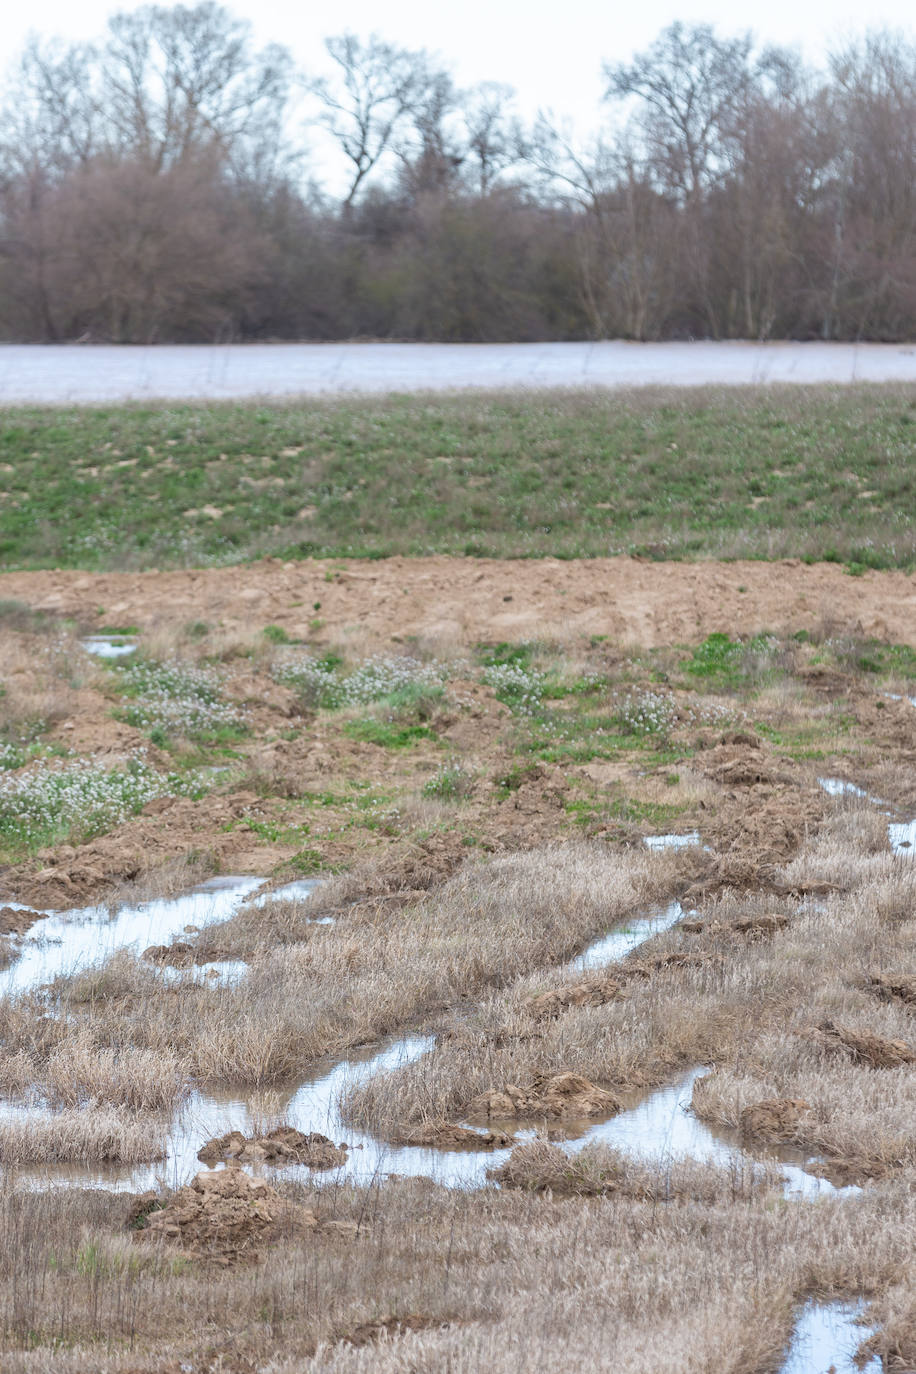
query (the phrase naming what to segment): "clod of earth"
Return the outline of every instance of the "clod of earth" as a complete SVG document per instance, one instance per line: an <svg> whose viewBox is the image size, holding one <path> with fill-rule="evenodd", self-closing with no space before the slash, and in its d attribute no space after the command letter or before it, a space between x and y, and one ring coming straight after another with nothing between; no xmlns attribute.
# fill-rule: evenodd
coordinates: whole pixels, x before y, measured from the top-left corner
<svg viewBox="0 0 916 1374"><path fill-rule="evenodd" d="M158 966L169 966L179 968L188 968L194 963L194 947L188 943L179 941L169 945L153 945L143 951L142 958Z"/></svg>
<svg viewBox="0 0 916 1374"><path fill-rule="evenodd" d="M9 906L1 906L0 911L0 935L21 934L27 931L35 921L41 919L41 913L36 912L29 909L19 909Z"/></svg>
<svg viewBox="0 0 916 1374"><path fill-rule="evenodd" d="M787 1098L773 1098L762 1100L745 1107L740 1114L739 1122L742 1139L746 1141L755 1140L763 1143L778 1144L789 1144L797 1141L802 1123L811 1111L810 1104L803 1099Z"/></svg>
<svg viewBox="0 0 916 1374"><path fill-rule="evenodd" d="M528 1002L528 1010L537 1019L553 1017L574 1006L599 1006L620 998L628 981L636 979L646 980L663 969L670 967L697 966L706 962L706 957L675 950L649 958L628 960L616 967L612 973L600 974L570 985L537 995Z"/></svg>
<svg viewBox="0 0 916 1374"><path fill-rule="evenodd" d="M394 1142L400 1145L428 1147L443 1149L478 1150L483 1151L501 1148L514 1144L515 1138L512 1134L498 1131L478 1132L459 1125L447 1123L426 1123L405 1130Z"/></svg>
<svg viewBox="0 0 916 1374"><path fill-rule="evenodd" d="M725 746L715 749L704 769L705 776L725 786L750 786L760 784L772 784L786 781L785 773L775 769L763 758L758 743L751 751L744 746L736 748Z"/></svg>
<svg viewBox="0 0 916 1374"><path fill-rule="evenodd" d="M447 1319L415 1314L407 1314L401 1317L394 1315L361 1323L350 1331L337 1336L340 1343L362 1348L388 1336L396 1336L409 1332L428 1330L443 1330L454 1324Z"/></svg>
<svg viewBox="0 0 916 1374"><path fill-rule="evenodd" d="M346 1162L348 1149L346 1144L335 1145L329 1138L319 1133L304 1133L290 1126L281 1126L263 1135L246 1138L238 1129L212 1139L201 1148L197 1157L203 1163L212 1164L222 1161L232 1161L239 1163L303 1164L313 1169L322 1170L338 1167Z"/></svg>
<svg viewBox="0 0 916 1374"><path fill-rule="evenodd" d="M705 932L719 938L741 935L752 938L761 937L768 937L789 925L789 918L785 914L772 912L739 919L738 921L717 923L700 919L679 922L679 927L684 933L693 934Z"/></svg>
<svg viewBox="0 0 916 1374"><path fill-rule="evenodd" d="M331 1221L320 1223L311 1209L286 1201L265 1180L252 1177L236 1166L222 1170L200 1172L190 1185L181 1188L156 1210L151 1205L142 1213L147 1219L142 1234L178 1244L192 1256L212 1259L223 1264L255 1255L263 1243L318 1230L355 1234L356 1224Z"/></svg>
<svg viewBox="0 0 916 1374"><path fill-rule="evenodd" d="M845 1052L856 1061L866 1064L873 1068L895 1068L916 1062L916 1053L906 1042L884 1038L868 1032L860 1032L827 1020L811 1032L812 1037L827 1049Z"/></svg>
<svg viewBox="0 0 916 1374"><path fill-rule="evenodd" d="M469 1117L506 1119L513 1118L580 1118L615 1115L621 1108L621 1103L614 1095L598 1087L584 1076L569 1072L537 1077L529 1087L524 1089L516 1085L507 1085L503 1090L491 1090L480 1095L472 1101L468 1113Z"/></svg>
<svg viewBox="0 0 916 1374"><path fill-rule="evenodd" d="M908 1004L916 1004L916 978L900 975L888 975L874 974L868 978L866 986L878 996L884 1000L898 1000Z"/></svg>

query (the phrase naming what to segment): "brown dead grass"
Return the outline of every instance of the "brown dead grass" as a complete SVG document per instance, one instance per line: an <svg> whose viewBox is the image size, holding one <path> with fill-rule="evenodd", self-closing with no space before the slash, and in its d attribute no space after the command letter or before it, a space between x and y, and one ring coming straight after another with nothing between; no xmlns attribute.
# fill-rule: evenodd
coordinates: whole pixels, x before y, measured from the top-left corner
<svg viewBox="0 0 916 1374"><path fill-rule="evenodd" d="M31 998L0 1004L0 1033L11 1054L24 1054L38 1086L48 1088L48 1066L65 1056L81 1060L116 1044L126 1073L133 1057L163 1057L163 1065L179 1063L186 1074L204 1082L231 1082L254 1086L286 1081L320 1058L385 1035L428 1014L480 994L487 986L507 984L534 968L568 959L590 940L671 889L675 864L670 856L637 851L616 854L601 845L577 843L467 864L428 896L418 891L402 906L362 902L332 926L310 925L309 915L323 911L328 898L244 909L238 920L263 922L260 930L295 926L308 938L274 948L254 960L245 979L232 986L207 987L188 979L165 987L155 973L124 953L102 968L55 984L64 1016L36 1018ZM105 1081L101 1072L89 1083L88 1066L83 1081L90 1096L104 1101ZM109 1078L121 1101L127 1091L112 1068Z"/></svg>
<svg viewBox="0 0 916 1374"><path fill-rule="evenodd" d="M137 1119L137 1115L107 1107L75 1110L71 1109L45 1114L39 1112L11 1120L0 1121L0 1163L9 1166L44 1164L74 1164L94 1166L98 1164L145 1164L164 1158L167 1120Z"/></svg>

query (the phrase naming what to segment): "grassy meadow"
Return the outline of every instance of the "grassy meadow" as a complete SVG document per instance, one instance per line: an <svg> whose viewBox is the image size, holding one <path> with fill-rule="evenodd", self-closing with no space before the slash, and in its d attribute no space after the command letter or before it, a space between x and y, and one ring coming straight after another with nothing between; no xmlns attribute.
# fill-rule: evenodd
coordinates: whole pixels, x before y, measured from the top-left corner
<svg viewBox="0 0 916 1374"><path fill-rule="evenodd" d="M487 393L253 404L8 410L0 416L0 564L6 567L142 568L236 563L263 555L357 557L435 553L513 558L549 555L570 558L637 552L655 558L796 557L840 561L852 568L912 567L916 560L914 461L916 454L916 398L909 389L891 387L682 390L678 391Z"/></svg>

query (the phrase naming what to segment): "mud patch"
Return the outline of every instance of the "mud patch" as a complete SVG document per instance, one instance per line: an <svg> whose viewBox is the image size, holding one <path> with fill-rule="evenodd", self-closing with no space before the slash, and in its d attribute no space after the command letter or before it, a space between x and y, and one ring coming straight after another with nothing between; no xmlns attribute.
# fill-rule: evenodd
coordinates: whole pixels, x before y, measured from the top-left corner
<svg viewBox="0 0 916 1374"><path fill-rule="evenodd" d="M895 1068L916 1062L916 1052L906 1042L889 1039L867 1032L862 1032L826 1020L809 1034L826 1049L845 1054L854 1061L876 1069Z"/></svg>
<svg viewBox="0 0 916 1374"><path fill-rule="evenodd" d="M29 908L12 905L5 905L0 908L0 936L23 934L29 930L34 923L42 918L43 913L35 911Z"/></svg>
<svg viewBox="0 0 916 1374"><path fill-rule="evenodd" d="M453 1319L412 1314L401 1316L390 1316L361 1323L350 1331L337 1337L339 1343L361 1348L387 1338L394 1338L412 1332L428 1330L444 1330L455 1324Z"/></svg>
<svg viewBox="0 0 916 1374"><path fill-rule="evenodd" d="M866 982L867 989L883 1000L890 1001L897 1000L909 1005L916 1005L916 978L903 975L892 975L872 974Z"/></svg>
<svg viewBox="0 0 916 1374"><path fill-rule="evenodd" d="M740 1135L743 1141L755 1141L766 1144L796 1144L802 1134L803 1125L810 1117L811 1105L802 1099L780 1098L770 1098L751 1104L741 1111L739 1122Z"/></svg>
<svg viewBox="0 0 916 1374"><path fill-rule="evenodd" d="M472 1101L468 1113L469 1119L581 1119L599 1116L611 1116L620 1110L620 1101L612 1094L598 1087L582 1075L567 1072L538 1078L527 1088L509 1084L501 1090L491 1090L478 1096Z"/></svg>
<svg viewBox="0 0 916 1374"><path fill-rule="evenodd" d="M746 787L764 784L772 785L791 781L785 770L777 767L767 755L756 737L743 733L733 736L725 736L704 761L703 772L707 778L725 787Z"/></svg>
<svg viewBox="0 0 916 1374"><path fill-rule="evenodd" d="M312 1169L323 1170L339 1167L346 1162L348 1146L343 1143L337 1145L325 1135L315 1132L304 1133L291 1126L280 1126L265 1134L246 1138L241 1131L235 1130L207 1142L198 1153L197 1157L202 1163L213 1164L223 1161L233 1161L237 1163L268 1163L284 1167L289 1165L302 1164Z"/></svg>
<svg viewBox="0 0 916 1374"><path fill-rule="evenodd" d="M677 951L672 951L649 958L628 961L614 968L613 972L591 977L576 983L538 995L529 1001L528 1008L535 1019L548 1019L559 1015L571 1007L599 1006L623 997L627 983L636 980L649 980L661 970L682 967L697 967L709 961L706 956Z"/></svg>
<svg viewBox="0 0 916 1374"><path fill-rule="evenodd" d="M425 1123L405 1131L393 1139L395 1144L430 1148L469 1151L486 1151L506 1148L514 1143L515 1137L511 1134L498 1131L478 1131L460 1125L448 1123Z"/></svg>
<svg viewBox="0 0 916 1374"><path fill-rule="evenodd" d="M227 1263L255 1257L265 1245L282 1239L293 1240L319 1228L319 1222L312 1210L285 1200L264 1179L254 1178L237 1168L198 1173L191 1184L176 1191L163 1206L147 1211L141 1234L179 1245L190 1256ZM356 1228L345 1223L324 1222L319 1229L354 1232Z"/></svg>

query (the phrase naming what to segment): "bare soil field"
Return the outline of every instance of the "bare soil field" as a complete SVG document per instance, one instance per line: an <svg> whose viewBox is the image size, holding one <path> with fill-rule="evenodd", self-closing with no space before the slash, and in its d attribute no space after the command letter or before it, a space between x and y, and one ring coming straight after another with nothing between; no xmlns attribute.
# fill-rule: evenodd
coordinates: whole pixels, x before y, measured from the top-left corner
<svg viewBox="0 0 916 1374"><path fill-rule="evenodd" d="M916 1368L913 1238L916 1170L916 578L900 571L850 575L835 564L429 559L293 561L152 573L15 572L0 577L0 1362L12 1374L291 1374L295 1371L600 1370L746 1373Z"/></svg>
<svg viewBox="0 0 916 1374"><path fill-rule="evenodd" d="M0 574L0 597L25 601L34 609L76 618L88 630L106 623L176 631L193 622L215 623L228 632L272 624L315 645L342 640L365 646L404 644L416 638L469 646L486 641L559 640L603 634L615 644L647 647L694 642L714 632L751 635L764 631L788 633L833 627L837 631L916 645L916 573L871 570L854 577L835 563L805 564L799 560L662 563L627 557L581 560L511 560L399 557L376 560L266 560L246 566L139 573L16 572Z"/></svg>

